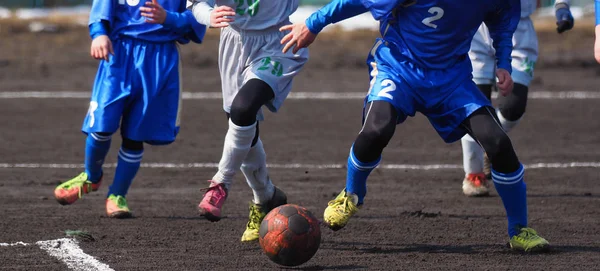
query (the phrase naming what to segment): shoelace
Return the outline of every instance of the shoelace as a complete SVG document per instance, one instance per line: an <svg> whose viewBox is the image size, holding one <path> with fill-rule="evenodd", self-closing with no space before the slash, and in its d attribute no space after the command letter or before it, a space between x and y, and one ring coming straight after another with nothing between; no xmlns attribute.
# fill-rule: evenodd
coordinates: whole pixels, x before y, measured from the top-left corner
<svg viewBox="0 0 600 271"><path fill-rule="evenodd" d="M250 219L248 223L248 226L252 228L258 229L260 227L260 223L262 219L262 215L260 211L259 207L253 204L253 205L250 206Z"/></svg>
<svg viewBox="0 0 600 271"><path fill-rule="evenodd" d="M329 204L329 205L333 206L338 205L342 205L343 207L343 212L346 213L348 208L349 208L349 203L350 197L346 197L348 196L344 197L342 198L344 199L340 199L336 200Z"/></svg>
<svg viewBox="0 0 600 271"><path fill-rule="evenodd" d="M212 181L208 181L210 182L212 186L207 187L209 188L203 188L199 191L207 193L212 192L209 197L211 197L209 202L214 205L217 202L222 198L225 193L223 189L222 185L216 183ZM213 191L216 190L218 191Z"/></svg>
<svg viewBox="0 0 600 271"><path fill-rule="evenodd" d="M83 193L83 189L87 184L87 190L91 190L92 186L91 188L92 183L91 182L87 180L87 175L86 177L83 173L78 176L64 184L63 188L66 188L79 187L78 192L78 197L82 199Z"/></svg>
<svg viewBox="0 0 600 271"><path fill-rule="evenodd" d="M118 196L116 201L118 207L121 208L127 207L127 202L125 198L120 196Z"/></svg>
<svg viewBox="0 0 600 271"><path fill-rule="evenodd" d="M537 234L533 229L527 228L522 228L520 233L516 236L519 238L523 240L528 240L533 238L537 236Z"/></svg>
<svg viewBox="0 0 600 271"><path fill-rule="evenodd" d="M479 186L483 185L483 181L482 176L476 175L475 175L471 181L477 186Z"/></svg>

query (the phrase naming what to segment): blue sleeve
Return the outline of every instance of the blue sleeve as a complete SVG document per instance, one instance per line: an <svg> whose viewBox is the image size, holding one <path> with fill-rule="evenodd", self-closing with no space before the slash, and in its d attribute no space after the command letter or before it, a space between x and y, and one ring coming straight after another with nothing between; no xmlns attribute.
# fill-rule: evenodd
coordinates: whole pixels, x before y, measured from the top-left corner
<svg viewBox="0 0 600 271"><path fill-rule="evenodd" d="M363 4L371 13L376 20L379 20L389 14L400 5L407 0L360 0Z"/></svg>
<svg viewBox="0 0 600 271"><path fill-rule="evenodd" d="M167 11L167 16L163 25L168 28L179 34L184 35L191 40L197 43L201 43L205 34L206 30L206 26L199 24L195 19L191 11L190 10L186 10L180 13L178 12Z"/></svg>
<svg viewBox="0 0 600 271"><path fill-rule="evenodd" d="M312 33L317 34L326 26L355 16L369 11L364 6L360 0L332 0L330 3L308 17L305 22L308 28Z"/></svg>
<svg viewBox="0 0 600 271"><path fill-rule="evenodd" d="M110 33L110 27L108 26L108 22L104 20L103 20L99 22L95 22L89 25L89 28L90 36L92 40L99 36L103 35L107 35L107 37Z"/></svg>
<svg viewBox="0 0 600 271"><path fill-rule="evenodd" d="M600 25L600 0L595 0L595 18L596 23L594 24L599 25Z"/></svg>
<svg viewBox="0 0 600 271"><path fill-rule="evenodd" d="M114 0L93 0L92 7L90 12L89 21L89 26L95 23L98 23L104 21L108 22L109 26L112 24L113 17L114 4Z"/></svg>
<svg viewBox="0 0 600 271"><path fill-rule="evenodd" d="M491 37L493 41L493 46L496 51L497 68L502 68L512 73L511 59L512 61L511 55L513 47L512 38L520 19L520 0L506 0L506 6L501 9L489 14L484 21L488 28Z"/></svg>

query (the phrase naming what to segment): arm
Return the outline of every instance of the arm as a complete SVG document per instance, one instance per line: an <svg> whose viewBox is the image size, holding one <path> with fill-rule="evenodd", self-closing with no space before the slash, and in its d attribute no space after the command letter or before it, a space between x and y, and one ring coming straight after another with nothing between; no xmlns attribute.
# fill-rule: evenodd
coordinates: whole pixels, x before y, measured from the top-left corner
<svg viewBox="0 0 600 271"><path fill-rule="evenodd" d="M112 44L109 37L110 33L110 26L112 21L113 1L94 0L92 6L90 13L89 24L89 33L92 40L90 55L95 59L103 59L107 61L109 60L109 54L114 54Z"/></svg>
<svg viewBox="0 0 600 271"><path fill-rule="evenodd" d="M334 0L307 18L305 22L310 32L316 34L320 33L325 26L350 18L368 11L362 3L361 0Z"/></svg>
<svg viewBox="0 0 600 271"><path fill-rule="evenodd" d="M197 21L201 24L205 25L210 26L210 15L214 8L215 4L215 0L188 0L188 9L191 8L193 15Z"/></svg>
<svg viewBox="0 0 600 271"><path fill-rule="evenodd" d="M511 56L513 45L511 40L520 19L520 0L507 0L505 6L497 12L493 12L488 15L484 21L488 28L491 37L493 41L493 46L496 51L497 68L512 72L511 63L512 59Z"/></svg>
<svg viewBox="0 0 600 271"><path fill-rule="evenodd" d="M193 16L197 22L204 25L215 28L221 28L229 26L229 23L234 21L236 14L234 9L228 6L219 6L215 8L215 0L188 0L188 9L191 9Z"/></svg>
<svg viewBox="0 0 600 271"><path fill-rule="evenodd" d="M571 13L570 8L570 0L556 0L554 5L555 9L555 15L557 22L557 32L560 33L564 32L573 28L574 24L574 19Z"/></svg>
<svg viewBox="0 0 600 271"><path fill-rule="evenodd" d="M90 36L92 40L99 36L104 35L108 36L110 32L110 29L108 21L102 20L102 21L91 23L89 26L89 30Z"/></svg>

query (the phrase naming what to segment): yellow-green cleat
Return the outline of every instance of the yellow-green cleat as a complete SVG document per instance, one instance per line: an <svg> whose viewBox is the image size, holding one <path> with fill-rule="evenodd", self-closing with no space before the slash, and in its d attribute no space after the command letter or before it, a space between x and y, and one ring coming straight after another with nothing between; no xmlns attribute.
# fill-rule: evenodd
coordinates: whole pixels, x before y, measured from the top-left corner
<svg viewBox="0 0 600 271"><path fill-rule="evenodd" d="M110 194L106 201L106 212L108 217L121 219L124 218L132 218L132 213L128 207L127 200L122 196L118 195Z"/></svg>
<svg viewBox="0 0 600 271"><path fill-rule="evenodd" d="M250 242L255 241L259 239L259 232L260 226L263 220L268 213L275 208L283 205L287 204L287 197L285 193L281 190L275 186L273 195L271 200L267 204L263 205L256 204L251 201L249 209L250 211L249 216L249 220L246 226L246 229L243 234L241 240L243 242Z"/></svg>
<svg viewBox="0 0 600 271"><path fill-rule="evenodd" d="M324 223L330 228L335 231L342 229L348 222L351 217L358 212L359 208L357 205L358 201L357 195L347 193L344 189L337 197L329 202L327 207L324 212Z"/></svg>
<svg viewBox="0 0 600 271"><path fill-rule="evenodd" d="M538 252L547 251L549 248L549 242L543 238L538 235L536 231L531 228L520 228L520 233L512 237L509 242L510 248L513 250L527 252Z"/></svg>

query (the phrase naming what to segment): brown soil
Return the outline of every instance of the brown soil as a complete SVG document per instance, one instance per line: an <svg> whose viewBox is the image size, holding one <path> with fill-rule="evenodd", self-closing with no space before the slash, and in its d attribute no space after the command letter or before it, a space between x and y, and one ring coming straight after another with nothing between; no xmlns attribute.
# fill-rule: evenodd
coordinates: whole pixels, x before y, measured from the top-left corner
<svg viewBox="0 0 600 271"><path fill-rule="evenodd" d="M347 270L414 270L419 269L452 270L593 270L600 264L600 245L598 218L600 214L600 171L596 168L573 169L530 169L526 175L531 226L552 243L554 249L549 254L527 255L510 252L506 247L506 220L499 196L475 199L463 197L461 188L462 170L376 170L369 181L369 193L364 207L345 229L335 232L324 228L321 248L312 260L297 269L308 270L342 269ZM96 241L81 243L82 250L117 270L259 270L279 268L262 254L258 244L241 244L239 240L247 219L247 206L252 196L242 177L238 175L224 210L226 218L214 224L198 217L196 207L206 180L212 176L214 169L141 169L127 198L136 218L127 220L113 220L104 216L104 197L115 169L108 168L106 182L98 193L87 195L73 206L61 206L53 199L52 190L56 184L78 173L76 169L0 169L0 242L32 242L64 237L64 230L84 230L93 235ZM88 55L89 38L84 28L63 28L60 34L30 34L18 25L0 23L0 91L86 91L90 89L97 65ZM279 114L269 114L261 128L270 163L344 164L350 146L360 126L361 100L288 100ZM0 149L2 163L82 163L84 140L79 130L87 105L86 99L2 99L0 103L0 118L3 124ZM600 107L597 100L530 100L526 118L511 136L523 163L550 162L598 161L600 156ZM295 83L295 91L330 91L345 92L366 91L368 80L364 60L375 34L363 32L346 35L339 34L322 37L311 50L311 60ZM540 33L541 55L532 91L595 90L598 85L598 68L592 58L593 32L582 29L560 36L549 31ZM173 146L147 148L144 162L218 162L226 125L219 100L185 100L182 132ZM462 162L459 143L445 145L422 116L416 116L398 128L394 139L384 153L384 163L436 164L458 164ZM287 192L289 201L306 207L321 219L328 200L344 186L345 169L312 170L300 168L270 170L277 185ZM183 46L186 91L219 91L215 36L213 32L202 46ZM0 247L0 270L65 270L67 266L37 248L31 247ZM119 141L116 137L107 163L115 163Z"/></svg>

